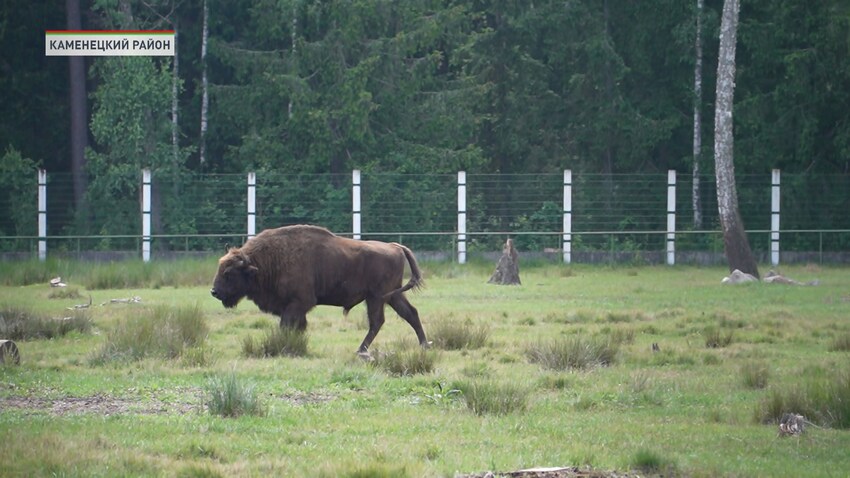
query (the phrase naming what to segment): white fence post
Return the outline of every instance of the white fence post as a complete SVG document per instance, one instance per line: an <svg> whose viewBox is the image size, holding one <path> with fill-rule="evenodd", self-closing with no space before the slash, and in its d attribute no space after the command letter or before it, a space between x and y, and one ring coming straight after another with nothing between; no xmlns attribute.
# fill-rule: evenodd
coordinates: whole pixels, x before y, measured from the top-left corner
<svg viewBox="0 0 850 478"><path fill-rule="evenodd" d="M352 190L352 219L353 223L352 225L353 239L359 240L361 237L361 171L356 169L352 171L352 181L353 185Z"/></svg>
<svg viewBox="0 0 850 478"><path fill-rule="evenodd" d="M247 239L250 239L254 237L256 233L256 172L249 172L247 178Z"/></svg>
<svg viewBox="0 0 850 478"><path fill-rule="evenodd" d="M562 240L563 262L567 264L571 264L571 233L572 211L572 175L571 170L563 170L563 233Z"/></svg>
<svg viewBox="0 0 850 478"><path fill-rule="evenodd" d="M676 196L676 170L668 170L667 189L667 224L666 247L666 261L667 265L675 265L675 250Z"/></svg>
<svg viewBox="0 0 850 478"><path fill-rule="evenodd" d="M144 262L150 262L151 242L151 173L150 169L143 169L142 206L142 254Z"/></svg>
<svg viewBox="0 0 850 478"><path fill-rule="evenodd" d="M779 263L779 241L780 219L780 169L772 169L771 201L771 232L770 236L771 250L771 264L776 267Z"/></svg>
<svg viewBox="0 0 850 478"><path fill-rule="evenodd" d="M38 243L38 257L40 261L45 261L47 254L47 244L46 240L47 232L47 171L44 169L38 169L38 234L39 238Z"/></svg>
<svg viewBox="0 0 850 478"><path fill-rule="evenodd" d="M459 171L457 176L458 186L458 196L457 200L458 214L457 224L458 260L458 264L465 264L467 251L466 218L467 211L466 192L466 171Z"/></svg>

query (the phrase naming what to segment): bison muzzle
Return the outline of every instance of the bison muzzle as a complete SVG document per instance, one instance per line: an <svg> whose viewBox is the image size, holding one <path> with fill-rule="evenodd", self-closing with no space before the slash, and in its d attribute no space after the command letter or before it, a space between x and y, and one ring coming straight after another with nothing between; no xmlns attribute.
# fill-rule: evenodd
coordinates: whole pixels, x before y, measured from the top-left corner
<svg viewBox="0 0 850 478"><path fill-rule="evenodd" d="M420 344L424 347L428 344L417 310L405 297L405 291L422 286L422 274L410 249L400 244L357 240L340 237L321 227L305 225L297 225L266 230L249 240L240 248L232 248L220 259L211 294L227 308L235 307L244 296L253 301L262 311L280 316L280 326L303 330L307 327L306 314L317 305L340 306L347 312L361 302L366 301L369 329L357 353L365 354L384 322L384 307L387 303L413 328ZM402 285L406 262L412 276L407 283Z"/></svg>

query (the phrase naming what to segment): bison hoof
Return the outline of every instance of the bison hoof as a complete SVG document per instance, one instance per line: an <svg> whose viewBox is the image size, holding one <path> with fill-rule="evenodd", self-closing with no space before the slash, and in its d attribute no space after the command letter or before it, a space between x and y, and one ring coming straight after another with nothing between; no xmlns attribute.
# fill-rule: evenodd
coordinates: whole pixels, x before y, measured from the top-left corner
<svg viewBox="0 0 850 478"><path fill-rule="evenodd" d="M367 362L371 361L374 359L368 351L357 351L357 356L361 359Z"/></svg>

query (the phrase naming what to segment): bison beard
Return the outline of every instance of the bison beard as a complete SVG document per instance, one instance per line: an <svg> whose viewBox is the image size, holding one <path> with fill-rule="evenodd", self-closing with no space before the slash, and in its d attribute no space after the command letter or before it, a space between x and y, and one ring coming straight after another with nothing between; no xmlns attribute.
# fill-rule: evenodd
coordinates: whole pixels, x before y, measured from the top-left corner
<svg viewBox="0 0 850 478"><path fill-rule="evenodd" d="M242 248L232 248L219 261L219 267L210 293L228 308L235 307L244 296L250 299L263 311L280 317L280 326L303 330L307 327L306 314L317 305L341 306L346 312L361 302L366 301L369 324L369 329L357 352L365 354L384 322L384 305L389 304L414 330L421 345L428 346L417 310L406 298L404 292L420 286L422 281L421 272L411 250L400 244L375 241L359 241L336 236L324 228L305 225L298 225L265 230L245 243ZM411 279L402 285L405 262L410 266Z"/></svg>

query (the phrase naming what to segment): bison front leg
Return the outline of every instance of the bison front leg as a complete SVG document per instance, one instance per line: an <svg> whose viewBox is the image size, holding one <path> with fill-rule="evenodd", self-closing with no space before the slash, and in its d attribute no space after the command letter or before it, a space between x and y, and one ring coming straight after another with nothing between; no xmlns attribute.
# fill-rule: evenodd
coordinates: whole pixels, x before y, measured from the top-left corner
<svg viewBox="0 0 850 478"><path fill-rule="evenodd" d="M384 311L384 301L381 299L367 299L367 312L369 324L369 329L365 337L358 350L358 354L362 356L368 356L368 349L377 334L385 322Z"/></svg>
<svg viewBox="0 0 850 478"><path fill-rule="evenodd" d="M300 307L295 304L290 304L280 314L280 327L283 328L285 327L301 331L305 331L307 327L306 312L303 307Z"/></svg>

